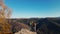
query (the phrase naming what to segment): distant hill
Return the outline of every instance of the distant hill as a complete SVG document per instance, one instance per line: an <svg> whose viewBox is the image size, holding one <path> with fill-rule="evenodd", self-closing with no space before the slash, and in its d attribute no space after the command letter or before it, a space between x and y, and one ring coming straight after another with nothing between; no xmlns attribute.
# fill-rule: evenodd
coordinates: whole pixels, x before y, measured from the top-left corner
<svg viewBox="0 0 60 34"><path fill-rule="evenodd" d="M45 19L40 19L38 22L36 29L37 29L37 33L40 34L60 34L60 19L56 18L43 18Z"/></svg>
<svg viewBox="0 0 60 34"><path fill-rule="evenodd" d="M9 24L11 24L12 25L12 32L18 32L21 28L26 28L32 30L33 32L34 30L32 30L33 26L30 24L32 21L38 25L36 25L36 31L38 34L60 34L60 18L29 18L29 19L9 19L8 21L9 21ZM20 24L23 24L23 25ZM25 25L23 26L23 25ZM25 26L27 26L25 27Z"/></svg>

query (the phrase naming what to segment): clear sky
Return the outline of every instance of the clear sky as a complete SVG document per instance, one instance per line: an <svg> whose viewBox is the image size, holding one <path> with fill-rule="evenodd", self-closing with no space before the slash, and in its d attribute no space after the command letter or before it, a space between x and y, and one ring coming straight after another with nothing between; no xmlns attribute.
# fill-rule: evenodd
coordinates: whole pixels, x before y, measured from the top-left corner
<svg viewBox="0 0 60 34"><path fill-rule="evenodd" d="M43 17L60 17L60 0L5 0L5 4L10 8L12 9L12 16L10 17L15 18L25 18L36 17L40 17L38 18Z"/></svg>

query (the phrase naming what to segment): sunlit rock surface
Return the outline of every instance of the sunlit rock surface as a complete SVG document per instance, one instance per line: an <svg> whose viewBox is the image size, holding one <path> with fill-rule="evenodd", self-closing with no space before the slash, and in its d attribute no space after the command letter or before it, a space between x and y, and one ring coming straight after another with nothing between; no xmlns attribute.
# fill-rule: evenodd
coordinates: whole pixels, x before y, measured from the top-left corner
<svg viewBox="0 0 60 34"><path fill-rule="evenodd" d="M33 32L29 30L25 29L21 29L21 31L14 33L17 34L38 34L35 32Z"/></svg>

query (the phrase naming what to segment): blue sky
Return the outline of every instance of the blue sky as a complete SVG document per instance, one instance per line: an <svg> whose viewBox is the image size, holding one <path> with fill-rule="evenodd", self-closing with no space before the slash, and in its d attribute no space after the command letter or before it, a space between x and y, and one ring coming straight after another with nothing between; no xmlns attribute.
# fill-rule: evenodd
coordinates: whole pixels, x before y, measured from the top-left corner
<svg viewBox="0 0 60 34"><path fill-rule="evenodd" d="M39 17L60 17L60 0L5 0L5 2L6 6L7 6L12 9L12 16L10 17L15 18L26 18L37 17L41 18Z"/></svg>

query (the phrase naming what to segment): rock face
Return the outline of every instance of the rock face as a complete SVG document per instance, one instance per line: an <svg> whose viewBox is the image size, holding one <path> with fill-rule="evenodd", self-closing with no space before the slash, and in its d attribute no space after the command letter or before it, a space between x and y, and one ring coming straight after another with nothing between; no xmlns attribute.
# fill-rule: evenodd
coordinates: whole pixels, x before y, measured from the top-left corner
<svg viewBox="0 0 60 34"><path fill-rule="evenodd" d="M33 32L27 29L20 29L22 30L14 34L38 34L35 32Z"/></svg>

